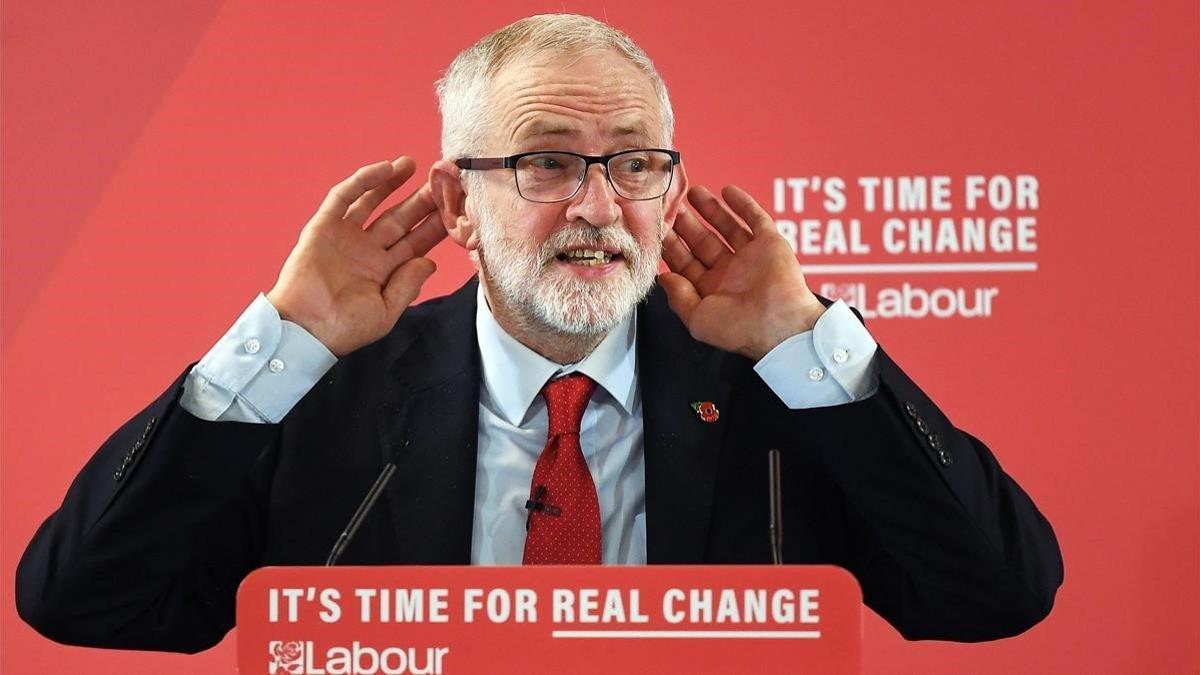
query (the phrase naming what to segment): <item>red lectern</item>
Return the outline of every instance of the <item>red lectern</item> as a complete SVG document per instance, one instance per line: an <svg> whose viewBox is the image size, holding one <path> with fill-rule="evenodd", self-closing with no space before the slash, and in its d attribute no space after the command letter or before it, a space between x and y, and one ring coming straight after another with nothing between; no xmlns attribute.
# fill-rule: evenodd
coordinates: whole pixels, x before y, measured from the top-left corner
<svg viewBox="0 0 1200 675"><path fill-rule="evenodd" d="M241 674L335 675L342 674L570 673L855 673L860 671L861 631L861 594L851 574L834 566L712 566L382 567L280 567L260 569L249 575L239 588L237 618L238 663Z"/></svg>

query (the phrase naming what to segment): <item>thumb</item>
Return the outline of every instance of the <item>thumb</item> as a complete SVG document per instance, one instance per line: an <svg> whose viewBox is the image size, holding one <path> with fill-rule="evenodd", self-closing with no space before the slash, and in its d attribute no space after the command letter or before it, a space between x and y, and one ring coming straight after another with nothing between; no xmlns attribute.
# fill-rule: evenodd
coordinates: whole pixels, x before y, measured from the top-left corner
<svg viewBox="0 0 1200 675"><path fill-rule="evenodd" d="M694 285L682 275L671 272L666 272L658 276L658 281L667 293L669 306L680 318L686 326L689 322L692 311L699 303L701 299Z"/></svg>
<svg viewBox="0 0 1200 675"><path fill-rule="evenodd" d="M408 261L393 271L383 290L385 304L394 321L416 298L423 284L436 270L436 265L433 261L423 257L418 257Z"/></svg>

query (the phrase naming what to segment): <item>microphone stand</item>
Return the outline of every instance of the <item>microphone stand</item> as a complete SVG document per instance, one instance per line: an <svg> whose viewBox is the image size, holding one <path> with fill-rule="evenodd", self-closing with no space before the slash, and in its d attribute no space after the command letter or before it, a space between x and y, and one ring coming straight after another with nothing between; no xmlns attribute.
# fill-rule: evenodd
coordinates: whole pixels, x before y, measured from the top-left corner
<svg viewBox="0 0 1200 675"><path fill-rule="evenodd" d="M778 565L783 564L782 547L783 530L782 525L782 495L780 462L781 454L778 449L770 449L768 453L769 475L769 531L773 564Z"/></svg>

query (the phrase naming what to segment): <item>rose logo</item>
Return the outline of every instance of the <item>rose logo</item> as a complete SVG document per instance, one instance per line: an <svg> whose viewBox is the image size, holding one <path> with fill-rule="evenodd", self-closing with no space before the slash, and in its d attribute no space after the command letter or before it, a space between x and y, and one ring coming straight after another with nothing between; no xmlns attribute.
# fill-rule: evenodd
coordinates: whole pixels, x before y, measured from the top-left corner
<svg viewBox="0 0 1200 675"><path fill-rule="evenodd" d="M296 641L272 641L269 645L269 652L272 659L269 666L269 673L286 673L290 675L297 675L303 672L303 645Z"/></svg>
<svg viewBox="0 0 1200 675"><path fill-rule="evenodd" d="M859 305L862 299L858 297L858 284L854 283L838 283L838 284L826 282L821 285L821 294L833 300L840 299L851 305Z"/></svg>

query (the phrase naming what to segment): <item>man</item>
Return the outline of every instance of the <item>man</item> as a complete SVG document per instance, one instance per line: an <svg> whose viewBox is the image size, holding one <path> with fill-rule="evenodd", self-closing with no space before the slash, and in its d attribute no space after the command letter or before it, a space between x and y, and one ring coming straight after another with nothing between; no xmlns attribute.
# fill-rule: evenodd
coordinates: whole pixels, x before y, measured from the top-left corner
<svg viewBox="0 0 1200 675"><path fill-rule="evenodd" d="M373 219L375 208L416 171L408 158L369 165L333 188L305 229L270 292L258 298L205 358L101 447L31 543L18 570L18 609L29 623L52 639L84 645L193 651L213 646L233 624L236 586L249 571L264 564L318 564L384 465L394 463L395 477L342 559L348 564L768 562L766 450L783 450L787 563L838 563L857 575L868 604L910 638L987 639L1019 633L1046 616L1062 577L1061 560L1051 527L982 443L957 429L878 347L848 307L816 299L768 215L743 190L691 188L672 142L673 116L666 90L647 57L626 36L590 18L557 15L526 18L487 37L457 57L438 87L443 119L443 155L422 187ZM468 251L480 275L451 296L408 307L435 268L424 254L446 236ZM660 256L670 269L653 289Z"/></svg>

